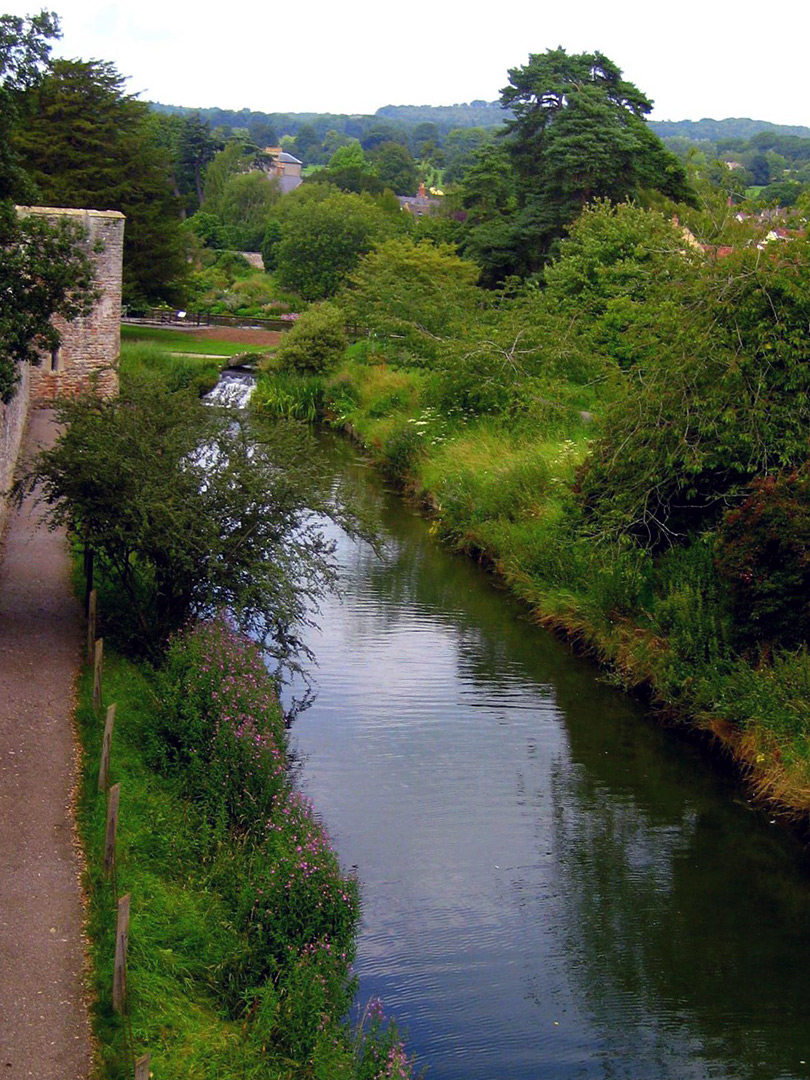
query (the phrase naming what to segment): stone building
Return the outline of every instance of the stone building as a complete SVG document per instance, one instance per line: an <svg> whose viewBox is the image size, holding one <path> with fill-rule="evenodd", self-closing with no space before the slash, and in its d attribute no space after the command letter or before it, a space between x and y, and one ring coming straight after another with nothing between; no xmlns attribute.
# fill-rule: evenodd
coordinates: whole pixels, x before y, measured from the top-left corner
<svg viewBox="0 0 810 1080"><path fill-rule="evenodd" d="M25 215L38 214L54 220L68 215L82 226L86 234L85 246L96 266L96 287L101 295L89 315L67 322L59 317L53 319L62 339L61 345L53 354L44 357L40 366L32 368L30 394L32 406L47 405L60 396L74 395L90 387L95 378L98 392L106 396L116 393L118 388L117 366L120 350L121 291L124 217L120 212L42 207L19 207L18 212Z"/></svg>
<svg viewBox="0 0 810 1080"><path fill-rule="evenodd" d="M30 408L50 405L60 396L77 394L95 384L102 395L114 395L118 389L118 362L120 351L121 290L124 217L120 212L36 207L17 207L20 215L37 214L56 220L68 214L82 225L87 235L86 249L96 264L96 287L101 295L90 314L70 322L55 317L54 322L62 338L62 344L53 355L44 356L40 366L22 365L15 396L8 405L0 404L0 536L1 538L8 508L4 497L13 479L22 436Z"/></svg>
<svg viewBox="0 0 810 1080"><path fill-rule="evenodd" d="M285 151L280 147L266 147L264 152L272 161L265 171L272 177L277 179L281 194L286 194L296 189L303 182L301 173L303 164L300 160Z"/></svg>

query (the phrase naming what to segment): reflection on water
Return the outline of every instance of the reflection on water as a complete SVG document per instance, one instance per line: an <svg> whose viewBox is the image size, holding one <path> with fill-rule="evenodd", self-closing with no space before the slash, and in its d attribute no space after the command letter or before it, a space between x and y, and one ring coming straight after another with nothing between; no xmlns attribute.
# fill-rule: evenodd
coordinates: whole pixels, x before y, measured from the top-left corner
<svg viewBox="0 0 810 1080"><path fill-rule="evenodd" d="M339 538L344 599L326 603L309 641L318 658L316 704L296 721L292 744L303 760L302 782L324 816L345 863L357 865L363 886L364 917L357 964L362 996L379 995L409 1031L409 1042L436 1080L534 1080L545 1078L784 1078L810 1075L810 880L799 845L742 806L734 789L691 747L646 719L638 706L596 681L593 671L545 633L532 627L481 572L431 543L425 524L378 490L370 477L366 498L377 501L386 537L382 558L363 545Z"/></svg>

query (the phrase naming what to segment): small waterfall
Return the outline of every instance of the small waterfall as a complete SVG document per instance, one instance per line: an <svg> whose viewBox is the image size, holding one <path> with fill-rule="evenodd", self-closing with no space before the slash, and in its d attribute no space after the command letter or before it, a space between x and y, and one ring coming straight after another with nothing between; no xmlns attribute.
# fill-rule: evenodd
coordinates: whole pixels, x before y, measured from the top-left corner
<svg viewBox="0 0 810 1080"><path fill-rule="evenodd" d="M227 370L222 372L218 384L203 398L206 403L214 406L239 409L246 407L255 389L255 375L244 371Z"/></svg>

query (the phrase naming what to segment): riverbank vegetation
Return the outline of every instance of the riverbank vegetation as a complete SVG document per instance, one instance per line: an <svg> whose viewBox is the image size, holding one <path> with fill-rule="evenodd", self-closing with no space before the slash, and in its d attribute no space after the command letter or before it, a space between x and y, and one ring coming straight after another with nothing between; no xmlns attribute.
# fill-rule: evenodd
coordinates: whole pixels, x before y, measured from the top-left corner
<svg viewBox="0 0 810 1080"><path fill-rule="evenodd" d="M346 519L347 500L323 481L304 444L307 431L278 422L254 431L249 453L235 425L198 400L209 358L143 352L143 341L125 344L121 396L110 402L86 398L71 404L70 422L54 449L40 456L36 469L55 516L67 520L74 538L93 551L105 650L104 697L118 705L110 781L122 785L114 880L104 872L106 799L97 792L100 740L89 672L83 676L77 720L84 749L78 818L87 860L86 883L95 993L94 1020L103 1077L130 1077L133 1057L148 1050L154 1072L168 1078L293 1077L409 1080L413 1070L395 1025L374 1000L360 1013L353 1005L357 987L351 969L360 909L359 883L343 871L317 814L295 788L287 751L287 726L268 659L294 665L302 610L332 582L331 549L312 519L315 511ZM111 1001L116 895L130 893L133 913L127 966L128 1012L122 1018ZM259 556L261 534L272 545L253 569L238 555ZM197 528L219 531L224 550ZM215 494L220 473L230 497ZM242 462L253 478L235 475Z"/></svg>
<svg viewBox="0 0 810 1080"><path fill-rule="evenodd" d="M363 1015L351 1011L356 986L350 971L359 912L358 883L341 870L321 822L291 783L283 718L260 650L221 619L200 623L174 639L158 673L109 651L105 657L105 696L118 704L111 781L122 785L116 871L118 892L130 894L133 914L127 968L129 1013L125 1019L113 1011L111 997L116 905L111 881L104 874L105 800L96 791L100 731L87 676L83 681L78 718L84 749L78 819L87 857L88 904L95 993L94 1018L103 1077L131 1077L132 1053L150 1052L153 1073L169 1080L308 1077L406 1080L412 1073L395 1025L387 1021L378 1002L371 1002Z"/></svg>
<svg viewBox="0 0 810 1080"><path fill-rule="evenodd" d="M439 536L496 568L542 620L593 652L624 686L645 688L663 707L722 738L748 770L758 793L797 813L810 809L810 765L805 696L808 636L804 491L807 469L810 244L802 234L768 244L753 230L741 238L739 221L727 223L736 245L717 257L717 216L681 205L677 208L694 233L652 206L604 201L588 204L545 269L542 286L514 284L487 294L471 285L458 256L406 240L381 245L361 262L334 302L367 330L319 382L322 417L359 437L391 477L427 508ZM256 397L257 407L272 408L273 360ZM417 289L407 268L423 260L426 271ZM425 314L444 312L432 325Z"/></svg>
<svg viewBox="0 0 810 1080"><path fill-rule="evenodd" d="M69 431L40 462L39 475L59 519L95 554L106 637L121 653L108 666L107 694L119 701L116 770L133 808L122 819L120 874L141 912L133 929L132 1026L164 1076L406 1076L409 1068L394 1028L384 1028L375 1005L368 1039L342 1025L353 992L349 970L358 911L355 884L341 872L319 823L290 786L281 714L256 649L237 630L252 632L281 663L293 660L307 597L330 584L329 551L311 528L313 511L346 520L339 493L321 483L298 428L277 421L320 419L362 441L390 478L432 515L434 534L496 570L541 620L595 655L615 679L729 745L761 795L805 817L810 807L808 537L810 382L810 247L800 215L769 237L770 219L737 219L726 165L668 151L645 121L651 102L606 56L551 50L510 71L502 97L507 123L455 141L454 160L438 159L436 133L422 129L418 157L451 183L440 209L417 218L401 208L391 189L428 172L391 147L385 123L366 141L308 138L327 168L284 197L267 173L270 130L215 132L198 116L155 115L123 93L121 76L102 61L48 61L45 39L57 30L46 18L36 37L30 78L1 88L13 108L0 173L7 194L126 210L125 297L133 307L191 299L213 310L298 314L295 329L264 363L253 412L275 422L251 457L241 424L223 424L197 402L217 362L164 355L143 341L128 352L118 401L65 403ZM96 721L85 702L80 716L88 748L82 811L99 982L97 1019L109 1077L125 1074L124 1034L107 1001L111 903L99 869L103 809L92 794ZM87 141L63 147L64 105ZM267 272L250 270L236 247L260 248ZM98 145L109 146L109 170L97 168ZM306 157L306 130L290 146ZM226 604L232 623L211 618Z"/></svg>

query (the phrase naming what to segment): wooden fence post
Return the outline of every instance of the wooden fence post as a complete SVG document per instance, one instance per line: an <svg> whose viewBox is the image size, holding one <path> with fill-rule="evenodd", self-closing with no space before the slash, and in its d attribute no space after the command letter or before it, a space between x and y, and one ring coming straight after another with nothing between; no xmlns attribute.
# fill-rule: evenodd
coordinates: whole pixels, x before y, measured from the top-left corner
<svg viewBox="0 0 810 1080"><path fill-rule="evenodd" d="M85 590L84 601L85 615L89 615L90 595L94 588L94 552L92 547L87 543L85 543L83 565L85 581Z"/></svg>
<svg viewBox="0 0 810 1080"><path fill-rule="evenodd" d="M97 589L92 589L89 595L87 611L87 663L93 662L94 655L97 623Z"/></svg>
<svg viewBox="0 0 810 1080"><path fill-rule="evenodd" d="M124 1013L126 994L126 959L128 940L130 908L130 894L127 894L118 900L118 913L117 918L113 989L113 1008L116 1012Z"/></svg>
<svg viewBox="0 0 810 1080"><path fill-rule="evenodd" d="M93 687L93 708L100 709L102 702L102 678L103 656L103 639L98 639L95 644L94 654Z"/></svg>
<svg viewBox="0 0 810 1080"><path fill-rule="evenodd" d="M135 1064L135 1080L149 1080L150 1060L150 1055L147 1054L138 1059Z"/></svg>
<svg viewBox="0 0 810 1080"><path fill-rule="evenodd" d="M116 704L111 704L107 710L98 778L98 792L106 791L109 784L109 773L111 746L116 710Z"/></svg>
<svg viewBox="0 0 810 1080"><path fill-rule="evenodd" d="M120 795L120 782L109 788L107 811L104 862L105 872L109 874L114 869L117 825Z"/></svg>

